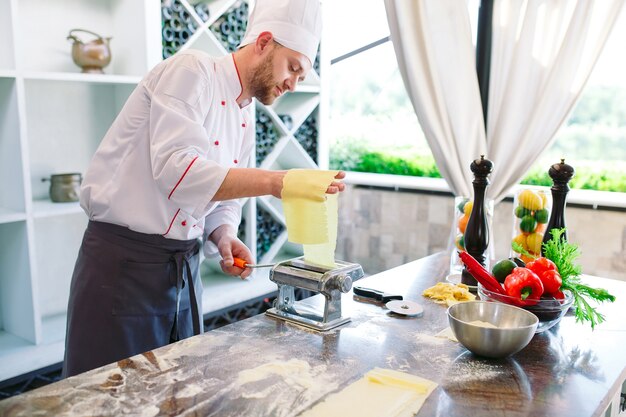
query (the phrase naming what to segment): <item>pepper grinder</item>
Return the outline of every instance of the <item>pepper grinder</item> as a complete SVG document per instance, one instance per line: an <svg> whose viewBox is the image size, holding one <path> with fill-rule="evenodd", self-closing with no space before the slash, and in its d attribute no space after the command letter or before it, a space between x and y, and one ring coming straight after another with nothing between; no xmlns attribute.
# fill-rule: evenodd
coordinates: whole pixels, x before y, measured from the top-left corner
<svg viewBox="0 0 626 417"><path fill-rule="evenodd" d="M474 201L472 211L469 218L465 233L465 248L468 253L484 266L486 266L486 261L485 253L488 247L489 241L489 235L488 224L485 209L485 190L489 183L488 176L493 171L493 163L482 155L480 159L476 159L471 163L470 168L474 175L473 185L474 193ZM468 272L466 267L463 267L461 282L469 286L477 286L477 282L472 275Z"/></svg>
<svg viewBox="0 0 626 417"><path fill-rule="evenodd" d="M550 168L548 172L553 181L553 185L551 191L553 202L551 214L543 239L544 244L552 238L551 230L565 228L565 212L566 196L569 190L568 181L574 176L575 172L573 167L565 163L563 158L560 163L553 164ZM567 240L566 231L561 236L562 240ZM543 244L541 253L543 254Z"/></svg>

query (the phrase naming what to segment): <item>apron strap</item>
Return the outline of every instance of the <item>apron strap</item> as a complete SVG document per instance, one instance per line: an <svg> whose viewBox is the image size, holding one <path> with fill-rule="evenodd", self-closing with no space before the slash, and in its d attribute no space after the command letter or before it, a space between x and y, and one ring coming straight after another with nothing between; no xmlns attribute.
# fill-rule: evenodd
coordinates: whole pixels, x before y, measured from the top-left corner
<svg viewBox="0 0 626 417"><path fill-rule="evenodd" d="M170 338L170 342L175 342L181 340L178 323L181 291L186 285L188 288L191 307L193 331L194 336L200 334L199 312L193 279L189 262L189 257L195 255L195 253L185 252L178 252L171 256L176 268L176 310L174 320L174 324L171 331Z"/></svg>

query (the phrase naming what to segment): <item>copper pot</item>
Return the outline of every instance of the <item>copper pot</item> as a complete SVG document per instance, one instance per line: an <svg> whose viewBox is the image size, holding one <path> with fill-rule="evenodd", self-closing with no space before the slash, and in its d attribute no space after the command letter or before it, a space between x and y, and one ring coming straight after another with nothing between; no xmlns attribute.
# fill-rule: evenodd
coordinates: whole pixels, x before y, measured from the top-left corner
<svg viewBox="0 0 626 417"><path fill-rule="evenodd" d="M43 178L42 181L50 181L50 197L53 202L74 202L79 201L80 187L82 180L82 175L79 173L67 173L65 174L57 174L53 175L49 178Z"/></svg>
<svg viewBox="0 0 626 417"><path fill-rule="evenodd" d="M82 68L82 73L103 73L102 69L110 63L111 59L111 53L109 44L111 37L103 37L91 31L80 29L74 29L69 32L67 39L73 40L72 51L72 57L75 64ZM97 38L85 43L72 33L81 32L91 34Z"/></svg>

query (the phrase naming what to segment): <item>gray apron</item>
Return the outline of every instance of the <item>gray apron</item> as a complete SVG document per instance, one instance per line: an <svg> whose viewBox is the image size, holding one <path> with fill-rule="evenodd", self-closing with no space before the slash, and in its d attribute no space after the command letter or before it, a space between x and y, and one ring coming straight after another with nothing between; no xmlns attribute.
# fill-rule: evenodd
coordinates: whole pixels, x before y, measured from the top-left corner
<svg viewBox="0 0 626 417"><path fill-rule="evenodd" d="M150 235L132 231L125 227L106 223L90 221L85 232L72 277L68 308L65 356L63 377L70 376L172 343L203 332L201 316L202 286L199 275L199 240L184 241L167 239L160 235Z"/></svg>

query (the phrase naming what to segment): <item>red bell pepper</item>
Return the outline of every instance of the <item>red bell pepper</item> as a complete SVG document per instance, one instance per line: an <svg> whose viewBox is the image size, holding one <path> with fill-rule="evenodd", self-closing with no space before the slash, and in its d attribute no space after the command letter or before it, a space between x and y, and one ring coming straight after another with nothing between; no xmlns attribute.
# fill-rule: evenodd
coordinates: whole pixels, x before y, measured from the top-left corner
<svg viewBox="0 0 626 417"><path fill-rule="evenodd" d="M554 262L544 257L540 257L529 263L525 266L535 273L539 277L543 284L545 293L554 293L560 290L562 282L561 277Z"/></svg>
<svg viewBox="0 0 626 417"><path fill-rule="evenodd" d="M505 278L504 287L507 295L516 299L523 305L533 305L537 303L544 291L543 285L541 280L534 272L527 268L517 267Z"/></svg>
<svg viewBox="0 0 626 417"><path fill-rule="evenodd" d="M544 292L550 294L559 292L560 288L562 284L562 279L558 271L554 270L549 270L543 272L539 277L544 287Z"/></svg>
<svg viewBox="0 0 626 417"><path fill-rule="evenodd" d="M553 261L547 258L543 257L539 257L526 264L526 268L532 270L535 274L540 275L544 272L548 270L557 270L557 268Z"/></svg>

